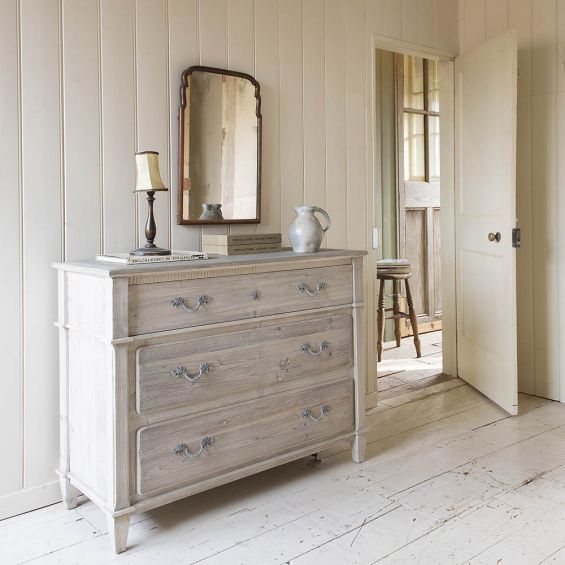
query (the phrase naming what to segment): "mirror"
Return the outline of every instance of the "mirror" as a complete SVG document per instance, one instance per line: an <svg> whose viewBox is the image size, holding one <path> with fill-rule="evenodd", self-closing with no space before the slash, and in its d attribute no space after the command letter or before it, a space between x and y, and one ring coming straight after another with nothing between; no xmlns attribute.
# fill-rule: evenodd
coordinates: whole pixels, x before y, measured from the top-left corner
<svg viewBox="0 0 565 565"><path fill-rule="evenodd" d="M181 98L179 113L179 191L178 224L217 224L260 223L261 143L261 104L259 84L251 75L208 67L192 66L182 73Z"/></svg>

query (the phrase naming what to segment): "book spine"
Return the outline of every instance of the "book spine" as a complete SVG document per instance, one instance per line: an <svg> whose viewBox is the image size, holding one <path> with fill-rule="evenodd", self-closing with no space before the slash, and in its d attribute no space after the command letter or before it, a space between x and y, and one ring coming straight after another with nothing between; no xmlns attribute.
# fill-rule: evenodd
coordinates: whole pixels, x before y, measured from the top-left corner
<svg viewBox="0 0 565 565"><path fill-rule="evenodd" d="M282 250L280 244L238 245L221 246L219 245L208 245L204 244L202 249L206 252L211 254L228 255L228 256L235 255L250 254L274 252Z"/></svg>
<svg viewBox="0 0 565 565"><path fill-rule="evenodd" d="M239 235L217 234L204 234L202 240L203 244L214 245L248 245L274 243L280 243L282 240L282 235L279 233L275 233L271 234L243 234Z"/></svg>

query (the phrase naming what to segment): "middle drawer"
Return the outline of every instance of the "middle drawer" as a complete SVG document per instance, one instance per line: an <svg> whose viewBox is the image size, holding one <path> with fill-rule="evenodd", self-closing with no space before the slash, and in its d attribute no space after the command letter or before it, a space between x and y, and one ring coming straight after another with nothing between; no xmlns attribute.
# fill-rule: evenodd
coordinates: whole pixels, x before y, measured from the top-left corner
<svg viewBox="0 0 565 565"><path fill-rule="evenodd" d="M197 334L182 341L140 347L137 351L136 376L136 408L141 414L156 410L172 408L190 403L191 406L223 398L233 398L234 394L243 393L248 399L260 396L263 388L271 385L351 366L352 362L352 318L350 314L342 313L310 318L298 321L273 322L243 330L202 337Z"/></svg>

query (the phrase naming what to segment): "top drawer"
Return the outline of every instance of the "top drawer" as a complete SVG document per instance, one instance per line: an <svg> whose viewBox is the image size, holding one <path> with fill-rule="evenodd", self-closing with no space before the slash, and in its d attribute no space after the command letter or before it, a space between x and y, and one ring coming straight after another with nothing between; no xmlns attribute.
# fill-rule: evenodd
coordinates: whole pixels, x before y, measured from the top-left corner
<svg viewBox="0 0 565 565"><path fill-rule="evenodd" d="M134 285L129 286L129 334L134 335L262 316L352 303L352 269L350 265L231 276Z"/></svg>

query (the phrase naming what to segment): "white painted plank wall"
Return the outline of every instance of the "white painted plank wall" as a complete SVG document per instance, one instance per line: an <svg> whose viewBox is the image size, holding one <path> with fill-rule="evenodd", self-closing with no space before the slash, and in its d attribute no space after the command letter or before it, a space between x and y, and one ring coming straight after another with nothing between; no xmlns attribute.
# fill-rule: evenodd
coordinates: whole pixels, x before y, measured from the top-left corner
<svg viewBox="0 0 565 565"><path fill-rule="evenodd" d="M22 240L21 196L20 129L20 56L19 52L20 16L17 1L0 3L0 76L13 78L0 80L0 132L0 195L5 223L4 236L5 246L0 301L0 309L5 323L0 324L0 342L2 346L3 374L0 380L0 399L4 399L0 411L0 429L9 433L2 433L3 460L9 462L0 473L0 496L19 490L22 481L23 465L22 455L23 411L21 396L23 391L22 372L22 269L21 258Z"/></svg>
<svg viewBox="0 0 565 565"><path fill-rule="evenodd" d="M518 264L518 305L519 387L522 392L565 401L565 252L565 140L561 131L565 120L565 0L459 0L461 52L512 27L518 31L519 53L517 167L517 206L518 224L522 230L522 247L517 254Z"/></svg>
<svg viewBox="0 0 565 565"><path fill-rule="evenodd" d="M1 338L4 376L0 381L0 438L7 463L0 467L0 518L55 500L58 421L56 332L51 323L55 320L56 280L51 261L88 258L100 251L112 252L130 250L143 240L146 207L143 197L134 196L135 171L133 152L153 148L161 153L161 173L173 191L157 195L158 243L182 249L199 249L202 229L176 225L177 145L180 72L189 65L202 64L247 71L261 82L263 109L263 222L251 230L284 232L293 215L292 207L305 201L327 207L335 224L327 236L326 246L369 248L373 211L372 174L370 170L371 63L370 38L373 34L453 52L457 49L457 0L101 0L1 0L0 5L0 130L0 183L6 225L3 280L0 298L4 323ZM367 280L367 308L372 308L372 279ZM374 379L369 380L368 391L374 391Z"/></svg>

